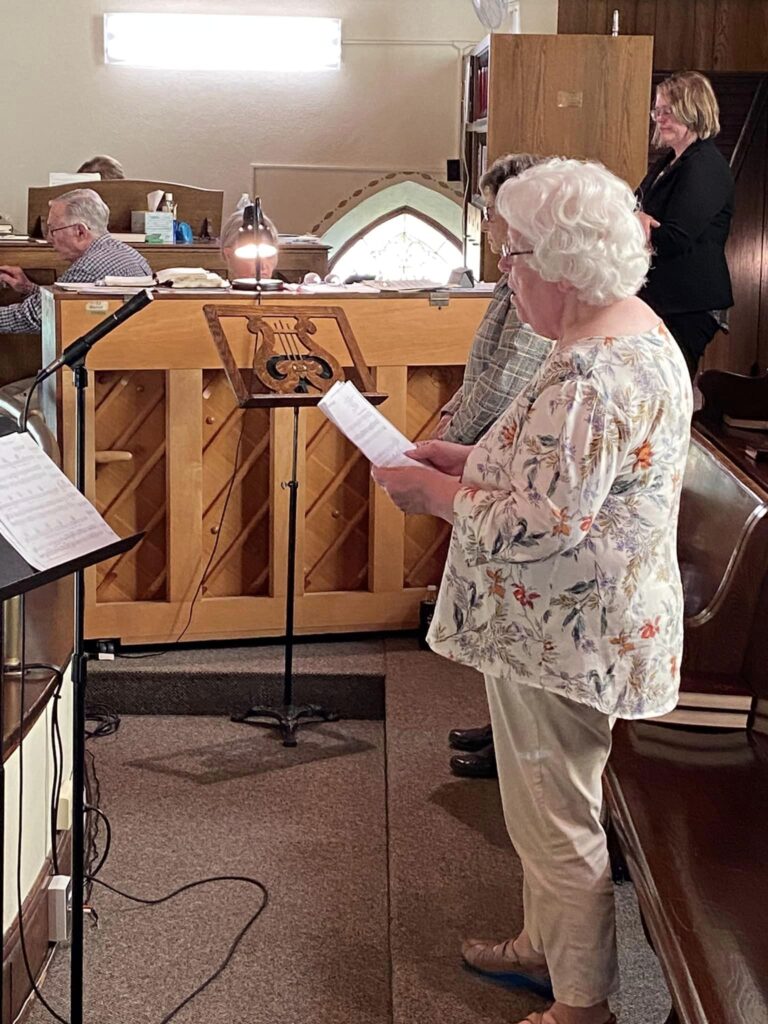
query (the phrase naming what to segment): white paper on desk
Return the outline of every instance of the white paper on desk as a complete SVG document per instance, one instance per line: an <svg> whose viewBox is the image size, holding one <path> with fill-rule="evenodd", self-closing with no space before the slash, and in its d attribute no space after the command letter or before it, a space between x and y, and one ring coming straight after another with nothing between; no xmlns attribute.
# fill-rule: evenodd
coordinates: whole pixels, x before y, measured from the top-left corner
<svg viewBox="0 0 768 1024"><path fill-rule="evenodd" d="M337 382L317 404L326 416L366 457L374 466L381 467L414 466L418 463L402 454L415 446L379 412L358 390L350 381Z"/></svg>
<svg viewBox="0 0 768 1024"><path fill-rule="evenodd" d="M39 570L47 569L119 540L118 536L93 507L27 433L16 433L0 438L0 533L30 565Z"/></svg>

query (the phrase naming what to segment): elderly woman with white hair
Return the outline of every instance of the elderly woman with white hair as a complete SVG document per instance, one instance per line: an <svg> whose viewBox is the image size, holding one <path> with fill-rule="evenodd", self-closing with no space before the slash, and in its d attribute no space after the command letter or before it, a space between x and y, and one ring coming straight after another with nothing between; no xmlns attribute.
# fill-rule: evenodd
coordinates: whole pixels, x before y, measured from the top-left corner
<svg viewBox="0 0 768 1024"><path fill-rule="evenodd" d="M453 524L451 546L428 641L435 652L483 671L491 711L505 821L524 870L522 930L508 940L466 940L464 960L475 969L554 996L553 1005L526 1018L535 1024L607 1024L614 1021L608 1002L618 989L613 896L605 832L601 823L601 775L611 748L611 729L616 718L637 719L661 715L676 706L683 633L682 587L676 556L676 523L688 442L692 400L689 376L681 351L655 313L636 296L648 271L648 252L630 188L600 165L555 159L531 169L501 186L496 205L509 226L508 275L520 316L540 335L556 339L552 353L530 383L474 448L430 440L409 453L423 466L374 471L374 477L405 512L431 513Z"/></svg>

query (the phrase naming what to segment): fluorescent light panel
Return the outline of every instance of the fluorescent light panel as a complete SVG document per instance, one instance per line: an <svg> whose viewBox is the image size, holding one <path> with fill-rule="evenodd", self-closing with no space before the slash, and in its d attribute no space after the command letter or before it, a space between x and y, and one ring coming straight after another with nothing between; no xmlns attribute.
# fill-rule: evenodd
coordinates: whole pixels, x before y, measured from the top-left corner
<svg viewBox="0 0 768 1024"><path fill-rule="evenodd" d="M105 13L104 19L105 63L133 67L194 70L236 70L309 71L339 69L341 59L341 20L332 18L307 17L119 13Z"/></svg>

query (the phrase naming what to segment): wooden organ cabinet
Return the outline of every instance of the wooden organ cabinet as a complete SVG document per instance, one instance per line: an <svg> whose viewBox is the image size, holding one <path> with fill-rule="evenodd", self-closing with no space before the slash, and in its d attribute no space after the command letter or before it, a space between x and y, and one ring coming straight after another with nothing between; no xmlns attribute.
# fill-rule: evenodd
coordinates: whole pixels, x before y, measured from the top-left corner
<svg viewBox="0 0 768 1024"><path fill-rule="evenodd" d="M545 35L494 34L480 43L466 59L462 108L465 187L465 262L483 280L497 280L496 260L481 236L482 206L478 180L493 161L506 153L515 152L597 159L635 188L647 170L653 38L648 36Z"/></svg>

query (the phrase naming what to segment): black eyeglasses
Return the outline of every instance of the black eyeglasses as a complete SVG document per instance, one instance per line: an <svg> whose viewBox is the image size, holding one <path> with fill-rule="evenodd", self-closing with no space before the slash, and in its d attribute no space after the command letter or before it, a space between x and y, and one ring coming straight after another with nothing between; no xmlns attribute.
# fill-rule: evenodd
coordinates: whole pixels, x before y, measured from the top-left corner
<svg viewBox="0 0 768 1024"><path fill-rule="evenodd" d="M77 226L79 226L79 222L75 222L70 224L61 226L54 228L47 227L46 232L48 236L53 236L56 232Z"/></svg>

